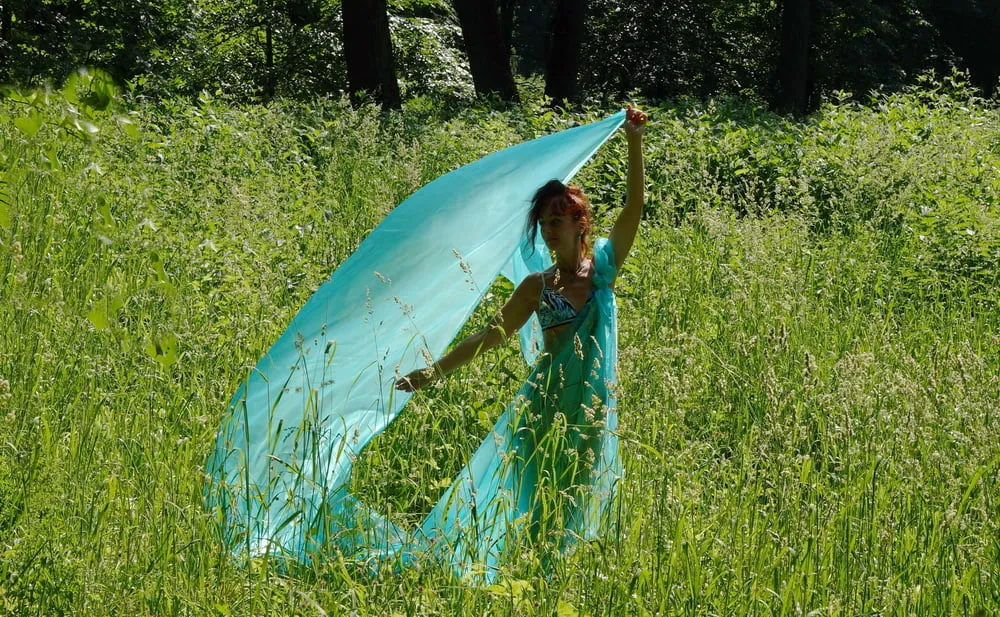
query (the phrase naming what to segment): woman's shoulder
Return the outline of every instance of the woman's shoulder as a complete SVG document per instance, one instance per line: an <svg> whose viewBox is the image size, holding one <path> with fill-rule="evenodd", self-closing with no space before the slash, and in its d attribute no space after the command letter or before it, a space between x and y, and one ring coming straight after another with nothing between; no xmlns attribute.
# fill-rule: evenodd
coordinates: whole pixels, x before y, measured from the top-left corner
<svg viewBox="0 0 1000 617"><path fill-rule="evenodd" d="M518 286L514 293L520 293L530 297L536 297L541 294L544 284L545 271L533 272L525 276Z"/></svg>

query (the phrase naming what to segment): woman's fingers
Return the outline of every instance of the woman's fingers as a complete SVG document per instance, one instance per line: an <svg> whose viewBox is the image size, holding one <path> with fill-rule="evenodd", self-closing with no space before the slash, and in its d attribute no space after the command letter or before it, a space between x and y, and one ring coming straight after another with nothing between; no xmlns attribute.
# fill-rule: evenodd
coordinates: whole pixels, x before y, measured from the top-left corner
<svg viewBox="0 0 1000 617"><path fill-rule="evenodd" d="M410 373L396 381L395 386L396 389L408 392L414 392L426 385L434 380L433 372L429 374L426 370L418 370Z"/></svg>
<svg viewBox="0 0 1000 617"><path fill-rule="evenodd" d="M410 374L397 380L395 384L395 388L402 391L409 392L414 392L417 388L414 384L410 379Z"/></svg>
<svg viewBox="0 0 1000 617"><path fill-rule="evenodd" d="M634 107L629 103L626 107L626 118L629 123L637 127L643 126L648 121L648 115L644 112Z"/></svg>

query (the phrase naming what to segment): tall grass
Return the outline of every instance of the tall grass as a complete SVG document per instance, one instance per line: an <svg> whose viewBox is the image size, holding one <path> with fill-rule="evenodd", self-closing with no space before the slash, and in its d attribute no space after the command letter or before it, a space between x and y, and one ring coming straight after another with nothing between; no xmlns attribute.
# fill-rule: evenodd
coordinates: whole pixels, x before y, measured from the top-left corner
<svg viewBox="0 0 1000 617"><path fill-rule="evenodd" d="M372 575L335 557L289 574L262 560L243 567L231 560L202 501L203 466L230 394L308 296L395 204L424 182L486 153L566 124L567 118L538 112L474 110L455 117L427 108L389 116L332 102L308 107L234 108L217 101L98 111L62 98L8 100L0 104L3 174L0 197L0 613L19 615L484 615L995 615L1000 604L999 464L995 412L1000 395L1000 322L996 308L998 158L997 110L954 87L928 85L924 91L878 99L870 107L836 103L800 125L728 102L655 108L647 142L650 203L637 246L619 281L622 451L626 469L615 533L555 560L543 576L540 556L528 546L497 587L474 590L432 566ZM427 512L523 379L526 370L512 347L488 357L413 399L404 415L367 449L355 472L355 491L405 523ZM624 145L612 141L580 176L607 227L622 197ZM499 284L467 328L479 326L511 290Z"/></svg>

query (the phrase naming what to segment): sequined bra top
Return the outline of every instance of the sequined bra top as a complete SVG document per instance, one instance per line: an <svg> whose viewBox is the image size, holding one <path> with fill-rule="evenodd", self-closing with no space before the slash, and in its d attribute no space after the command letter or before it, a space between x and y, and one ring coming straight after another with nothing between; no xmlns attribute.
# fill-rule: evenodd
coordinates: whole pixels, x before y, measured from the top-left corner
<svg viewBox="0 0 1000 617"><path fill-rule="evenodd" d="M571 302L560 292L544 283L543 276L543 290L539 302L538 317L543 331L573 322L579 313ZM593 290L587 301L588 303L593 295Z"/></svg>

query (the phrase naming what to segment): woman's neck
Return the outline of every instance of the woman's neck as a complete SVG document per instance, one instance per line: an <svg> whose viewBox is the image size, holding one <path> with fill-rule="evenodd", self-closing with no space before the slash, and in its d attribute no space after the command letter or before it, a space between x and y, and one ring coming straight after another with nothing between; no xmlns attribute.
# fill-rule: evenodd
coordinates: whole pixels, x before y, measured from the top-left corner
<svg viewBox="0 0 1000 617"><path fill-rule="evenodd" d="M557 269L565 276L579 276L584 259L582 247L578 247L571 255L565 255L558 252L555 256L555 264Z"/></svg>

